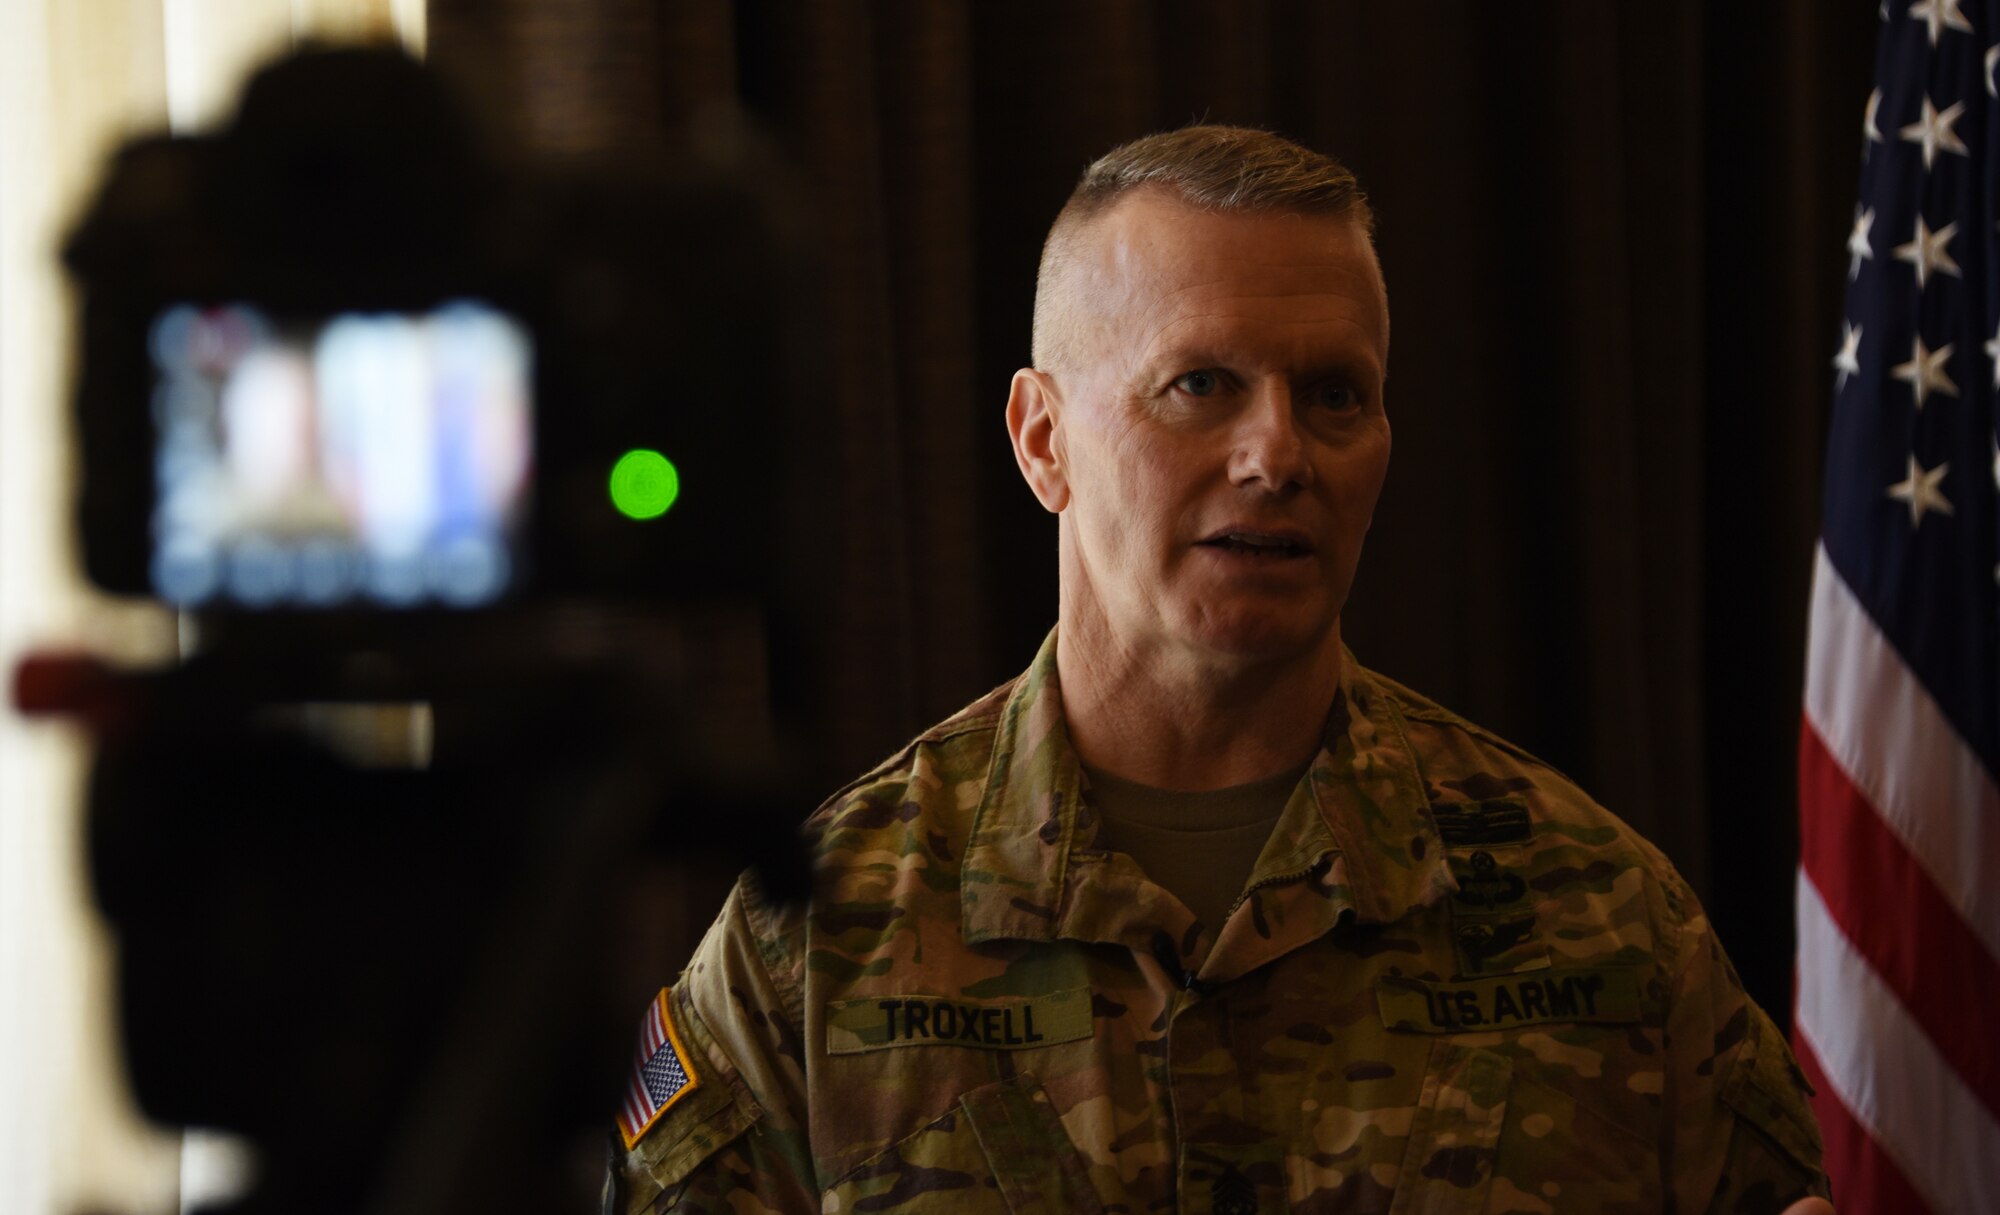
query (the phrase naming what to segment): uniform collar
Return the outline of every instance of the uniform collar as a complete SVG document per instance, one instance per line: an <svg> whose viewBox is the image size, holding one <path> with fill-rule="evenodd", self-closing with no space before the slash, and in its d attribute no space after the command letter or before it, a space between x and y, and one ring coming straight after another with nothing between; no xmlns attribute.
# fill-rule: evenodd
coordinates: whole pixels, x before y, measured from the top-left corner
<svg viewBox="0 0 2000 1215"><path fill-rule="evenodd" d="M1311 873L1336 916L1348 910L1363 923L1389 923L1455 889L1418 765L1394 701L1350 653L1346 655L1342 684L1328 713L1322 749L1283 812L1251 879L1252 884ZM1056 662L1056 633L1051 631L1029 669L1016 682L1000 713L983 797L977 808L960 876L964 938L970 943L999 939L1116 939L1123 935L1104 920L1118 913L1091 897L1090 883L1081 880L1074 852L1088 847L1095 830L1082 794L1083 778L1064 720Z"/></svg>

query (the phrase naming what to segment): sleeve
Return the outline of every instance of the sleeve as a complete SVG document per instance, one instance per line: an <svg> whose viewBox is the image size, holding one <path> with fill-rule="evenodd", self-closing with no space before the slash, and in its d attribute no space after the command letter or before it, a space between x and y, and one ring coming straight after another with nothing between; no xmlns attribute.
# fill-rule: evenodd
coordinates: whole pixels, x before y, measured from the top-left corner
<svg viewBox="0 0 2000 1215"><path fill-rule="evenodd" d="M668 999L673 1026L695 1079L626 1150L617 1151L609 1210L624 1215L675 1212L752 1212L788 1215L820 1212L819 1191L808 1140L797 982L803 924L770 914L747 879L738 882Z"/></svg>
<svg viewBox="0 0 2000 1215"><path fill-rule="evenodd" d="M1695 898L1675 874L1669 900L1683 914L1668 979L1670 1004L1667 1027L1666 1128L1670 1138L1663 1155L1675 1211L1736 1215L1776 1215L1803 1196L1828 1196L1820 1133L1808 1102L1812 1092L1777 1027L1747 994Z"/></svg>

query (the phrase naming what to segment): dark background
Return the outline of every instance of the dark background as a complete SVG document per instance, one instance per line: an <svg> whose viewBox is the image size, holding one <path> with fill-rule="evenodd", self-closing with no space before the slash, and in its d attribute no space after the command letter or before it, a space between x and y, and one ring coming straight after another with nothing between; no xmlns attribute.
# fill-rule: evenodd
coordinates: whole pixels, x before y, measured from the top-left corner
<svg viewBox="0 0 2000 1215"><path fill-rule="evenodd" d="M1033 274L1042 235L1084 164L1125 138L1199 119L1268 126L1346 161L1372 196L1395 325L1388 399L1397 451L1343 631L1361 659L1544 756L1664 848L1701 893L1754 995L1783 1022L1790 1001L1794 762L1820 463L1877 16L1865 0L1657 3L1309 0L796 0L431 0L430 58L468 83L516 148L573 155L675 156L740 107L789 159L824 281L801 398L773 419L771 451L747 453L735 490L782 498L813 587L811 684L823 729L811 762L832 786L1026 664L1056 612L1055 526L1019 481L1002 427L1009 375L1027 359Z"/></svg>

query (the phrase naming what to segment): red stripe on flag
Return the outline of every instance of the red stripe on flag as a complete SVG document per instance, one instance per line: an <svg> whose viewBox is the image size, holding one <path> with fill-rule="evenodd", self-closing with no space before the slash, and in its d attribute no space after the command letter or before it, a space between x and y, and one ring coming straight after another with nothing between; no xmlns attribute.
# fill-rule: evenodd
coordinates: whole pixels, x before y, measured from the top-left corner
<svg viewBox="0 0 2000 1215"><path fill-rule="evenodd" d="M1804 1034L1793 1034L1794 1057L1817 1094L1811 1102L1822 1133L1827 1171L1832 1182L1832 1199L1840 1211L1864 1215L1870 1211L1902 1215L1928 1215L1930 1209L1905 1176L1841 1101Z"/></svg>
<svg viewBox="0 0 2000 1215"><path fill-rule="evenodd" d="M649 1007L647 1016L643 1024L643 1049L641 1053L641 1064L650 1059L667 1040L658 1001Z"/></svg>
<svg viewBox="0 0 2000 1215"><path fill-rule="evenodd" d="M2000 966L1840 767L1807 717L1800 734L1801 861L1842 932L1893 993L1976 1098L2000 1121L2000 1048L1991 1031L1991 1010L2000 999Z"/></svg>

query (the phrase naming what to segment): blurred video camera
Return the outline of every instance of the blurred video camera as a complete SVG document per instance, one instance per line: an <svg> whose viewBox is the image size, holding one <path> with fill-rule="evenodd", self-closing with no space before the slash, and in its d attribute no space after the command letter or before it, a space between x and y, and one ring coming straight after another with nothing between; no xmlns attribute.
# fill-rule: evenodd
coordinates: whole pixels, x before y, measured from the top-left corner
<svg viewBox="0 0 2000 1215"><path fill-rule="evenodd" d="M390 51L310 54L255 77L232 126L212 136L141 140L125 149L66 255L87 301L78 409L83 447L81 517L85 568L99 586L204 612L455 612L569 596L659 598L768 593L773 495L764 483L777 383L783 266L764 201L749 184L699 170L509 174L479 155L470 127L434 76Z"/></svg>
<svg viewBox="0 0 2000 1215"><path fill-rule="evenodd" d="M256 1146L259 1182L232 1212L574 1211L595 1189L637 1014L689 943L659 896L678 866L757 867L780 894L801 890L791 830L807 806L775 761L755 672L715 667L707 626L776 624L786 569L777 535L795 269L768 183L705 164L518 167L483 154L471 122L438 78L399 51L344 49L303 52L255 75L231 124L211 136L141 138L121 150L64 255L81 289L79 530L85 571L105 591L162 600L194 625L195 651L170 670L124 674L66 659L30 659L16 676L23 706L83 718L97 742L88 809L93 890L117 938L121 1025L135 1096L158 1121L235 1130ZM401 761L351 751L324 723L381 703L434 708L434 730Z"/></svg>

